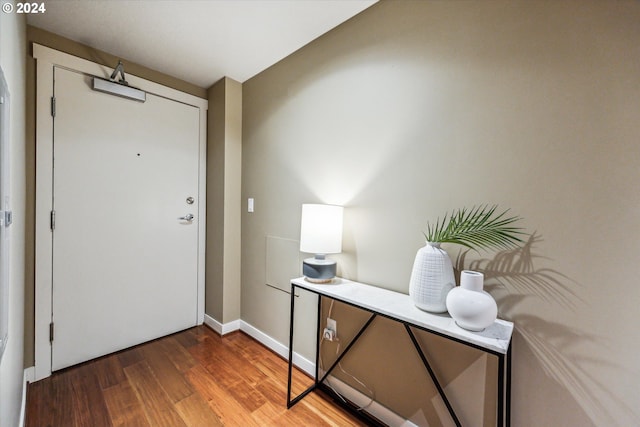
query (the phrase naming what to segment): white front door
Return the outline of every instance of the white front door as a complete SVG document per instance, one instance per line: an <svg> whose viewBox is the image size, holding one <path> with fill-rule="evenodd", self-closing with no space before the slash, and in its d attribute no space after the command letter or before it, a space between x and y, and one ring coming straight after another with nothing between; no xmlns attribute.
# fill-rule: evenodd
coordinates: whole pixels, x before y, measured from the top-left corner
<svg viewBox="0 0 640 427"><path fill-rule="evenodd" d="M52 303L54 334L52 345L52 370L56 370L190 327L197 323L198 297L198 240L199 108L150 94L143 103L91 90L91 77L55 66L54 71L54 92L57 110L54 120L53 206L54 210ZM195 216L191 221L178 219L188 214Z"/></svg>

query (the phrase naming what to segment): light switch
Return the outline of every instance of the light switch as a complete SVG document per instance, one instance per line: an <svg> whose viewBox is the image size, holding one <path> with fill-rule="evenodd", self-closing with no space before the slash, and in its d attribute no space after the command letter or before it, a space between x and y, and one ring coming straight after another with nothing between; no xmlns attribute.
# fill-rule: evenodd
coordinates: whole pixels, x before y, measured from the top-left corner
<svg viewBox="0 0 640 427"><path fill-rule="evenodd" d="M248 198L248 211L249 213L253 213L254 211L254 199L252 198Z"/></svg>

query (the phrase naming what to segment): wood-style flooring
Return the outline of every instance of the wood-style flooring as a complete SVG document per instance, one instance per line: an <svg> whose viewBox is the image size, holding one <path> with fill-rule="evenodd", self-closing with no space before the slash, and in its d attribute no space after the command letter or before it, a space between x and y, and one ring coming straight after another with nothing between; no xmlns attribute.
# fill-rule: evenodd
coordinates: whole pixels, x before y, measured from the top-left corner
<svg viewBox="0 0 640 427"><path fill-rule="evenodd" d="M199 326L55 373L51 377L29 385L26 421L26 427L117 426L153 427L195 426L199 427L218 426L364 426L321 393L313 392L288 411L286 407L287 362L250 337L240 332L221 337L205 326ZM294 371L293 389L296 395L313 381L300 371Z"/></svg>

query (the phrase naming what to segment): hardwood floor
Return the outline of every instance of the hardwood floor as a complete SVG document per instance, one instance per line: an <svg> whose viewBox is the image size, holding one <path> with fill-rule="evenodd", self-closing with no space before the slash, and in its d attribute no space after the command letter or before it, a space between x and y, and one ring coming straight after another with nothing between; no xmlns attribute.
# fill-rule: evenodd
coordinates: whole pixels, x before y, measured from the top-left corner
<svg viewBox="0 0 640 427"><path fill-rule="evenodd" d="M200 326L55 373L51 377L29 385L26 422L27 427L64 426L136 426L195 426L199 427L214 426L363 426L364 424L331 402L329 398L318 392L313 392L291 409L286 410L287 362L248 336L240 332L221 337L205 326ZM297 370L294 374L293 388L296 395L313 381Z"/></svg>

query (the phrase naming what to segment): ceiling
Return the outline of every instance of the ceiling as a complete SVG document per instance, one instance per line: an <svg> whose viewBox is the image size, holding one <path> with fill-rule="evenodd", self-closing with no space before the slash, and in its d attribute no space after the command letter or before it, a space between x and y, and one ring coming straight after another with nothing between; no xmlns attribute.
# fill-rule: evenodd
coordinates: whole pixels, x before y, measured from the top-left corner
<svg viewBox="0 0 640 427"><path fill-rule="evenodd" d="M376 0L184 0L167 1L147 0L107 0L91 1L47 0L45 13L28 15L27 22L32 25L101 50L202 87L207 88L224 76L243 82L267 68L373 4Z"/></svg>

